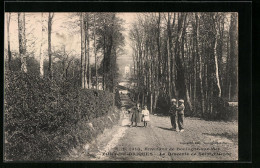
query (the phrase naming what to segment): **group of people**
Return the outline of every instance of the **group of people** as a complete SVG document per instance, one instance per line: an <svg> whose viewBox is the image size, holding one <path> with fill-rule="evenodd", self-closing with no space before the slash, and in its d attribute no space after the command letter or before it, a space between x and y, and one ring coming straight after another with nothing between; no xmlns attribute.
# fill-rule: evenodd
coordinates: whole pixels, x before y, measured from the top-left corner
<svg viewBox="0 0 260 168"><path fill-rule="evenodd" d="M144 127L147 127L149 120L150 122L149 114L149 110L147 109L147 105L145 105L143 111L141 108L139 103L137 103L136 107L132 108L131 111L131 123L130 127L135 126L133 127L137 127L138 123L140 123L142 121L144 125ZM135 124L135 125L132 124L136 123Z"/></svg>
<svg viewBox="0 0 260 168"><path fill-rule="evenodd" d="M169 111L170 115L171 122L172 128L175 131L177 131L177 125L178 127L180 132L183 132L184 130L184 111L185 107L184 104L184 100L182 99L181 98L178 102L178 104L176 99L171 99L171 106ZM141 108L139 103L137 103L136 106L131 109L130 113L131 113L130 117L131 123L130 127L137 127L138 125L138 123L143 122L143 126L146 127L147 127L149 120L150 122L149 114L149 110L147 109L147 105L145 105L143 111ZM134 124L135 122L135 126Z"/></svg>
<svg viewBox="0 0 260 168"><path fill-rule="evenodd" d="M178 124L179 131L182 132L184 131L184 111L185 107L184 104L184 100L180 99L177 105L177 100L175 99L171 99L171 106L169 111L170 115L171 122L172 128L174 131L178 131L176 130Z"/></svg>

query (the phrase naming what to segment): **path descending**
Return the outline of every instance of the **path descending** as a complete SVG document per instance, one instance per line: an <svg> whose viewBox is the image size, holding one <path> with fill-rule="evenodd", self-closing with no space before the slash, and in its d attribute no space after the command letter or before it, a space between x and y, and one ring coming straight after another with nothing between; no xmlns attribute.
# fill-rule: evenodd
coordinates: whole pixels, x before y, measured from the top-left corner
<svg viewBox="0 0 260 168"><path fill-rule="evenodd" d="M185 118L185 132L180 132L172 131L169 117L150 115L151 120L146 128L145 128L141 122L138 127L129 127L130 122L129 119L129 114L122 113L120 122L111 129L105 130L103 134L98 136L95 142L88 147L82 154L76 157L71 157L67 160L98 160L121 161L170 161L199 160L237 160L238 156L238 139L237 135L238 129L237 122L207 121L196 118ZM124 106L131 106L131 102L127 95L121 95L122 102Z"/></svg>

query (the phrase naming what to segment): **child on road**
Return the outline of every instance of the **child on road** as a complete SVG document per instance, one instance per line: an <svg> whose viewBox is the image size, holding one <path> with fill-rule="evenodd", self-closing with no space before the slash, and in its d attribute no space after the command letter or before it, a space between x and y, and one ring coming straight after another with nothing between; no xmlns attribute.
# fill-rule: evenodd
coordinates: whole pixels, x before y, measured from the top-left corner
<svg viewBox="0 0 260 168"><path fill-rule="evenodd" d="M142 110L142 114L144 125L144 127L147 127L147 123L150 121L149 114L149 109L148 111L146 104L144 107L144 110Z"/></svg>

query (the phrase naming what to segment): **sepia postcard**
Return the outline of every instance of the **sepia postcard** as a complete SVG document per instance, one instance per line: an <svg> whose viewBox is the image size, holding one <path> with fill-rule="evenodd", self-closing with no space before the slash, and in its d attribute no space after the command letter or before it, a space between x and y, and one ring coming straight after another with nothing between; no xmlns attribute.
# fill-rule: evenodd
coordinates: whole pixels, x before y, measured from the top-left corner
<svg viewBox="0 0 260 168"><path fill-rule="evenodd" d="M239 16L237 12L176 12L5 12L4 57L4 161L8 162L23 161L238 161L238 60L239 56L238 35Z"/></svg>

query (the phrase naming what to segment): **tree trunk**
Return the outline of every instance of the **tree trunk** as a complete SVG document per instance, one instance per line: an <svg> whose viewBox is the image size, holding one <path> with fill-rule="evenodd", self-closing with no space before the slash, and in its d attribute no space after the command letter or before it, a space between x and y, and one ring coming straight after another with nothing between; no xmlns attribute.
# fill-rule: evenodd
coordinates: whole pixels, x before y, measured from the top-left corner
<svg viewBox="0 0 260 168"><path fill-rule="evenodd" d="M186 95L186 100L189 108L192 113L193 109L192 107L193 107L190 99L189 92L187 85L186 83L186 93L185 91Z"/></svg>
<svg viewBox="0 0 260 168"><path fill-rule="evenodd" d="M193 61L194 75L194 85L193 90L194 88L193 97L193 104L194 112L196 112L196 107L197 93L197 55L193 53L195 52L193 51L192 50L193 55L192 53L194 59ZM194 45L194 40L193 42L193 47ZM195 37L196 39L196 34ZM196 52L198 52L197 50Z"/></svg>
<svg viewBox="0 0 260 168"><path fill-rule="evenodd" d="M98 80L97 65L97 57L96 42L96 26L95 13L94 16L94 49L95 63L95 70L96 84L96 91L98 88Z"/></svg>
<svg viewBox="0 0 260 168"><path fill-rule="evenodd" d="M237 13L233 13L231 14L230 31L230 53L231 73L231 100L234 101L238 101L238 22Z"/></svg>
<svg viewBox="0 0 260 168"><path fill-rule="evenodd" d="M88 63L87 67L88 75L88 88L91 88L92 86L91 78L91 74L90 59L90 40L89 35L90 37L89 28L89 13L87 16L87 31L86 29L87 33L87 55L88 59L87 63Z"/></svg>
<svg viewBox="0 0 260 168"><path fill-rule="evenodd" d="M66 77L66 70L65 65L68 58L63 58L63 63L62 61L63 65L63 77L62 75L63 79L63 81ZM64 44L63 46L63 54L65 57L66 53L66 49Z"/></svg>
<svg viewBox="0 0 260 168"><path fill-rule="evenodd" d="M105 89L105 66L106 56L105 58L106 53L106 49L105 45L106 41L105 34L104 36L103 43L104 41L103 48L103 71L102 76L103 74L102 81L102 85L104 91Z"/></svg>
<svg viewBox="0 0 260 168"><path fill-rule="evenodd" d="M43 36L44 26L43 13L41 13L41 27L42 25L41 32L41 37L40 52L40 77L43 78L44 76L44 67L43 62L44 64L44 59L42 51L43 41Z"/></svg>
<svg viewBox="0 0 260 168"><path fill-rule="evenodd" d="M219 75L220 83L221 90L222 92L221 96L223 97L225 94L225 90L223 86L224 84L224 79L223 81L224 76L223 69L223 49L224 33L224 29L225 25L224 20L225 20L225 16L221 14L220 16L220 20L218 24L217 23L219 34L218 44L217 48L218 62Z"/></svg>
<svg viewBox="0 0 260 168"><path fill-rule="evenodd" d="M85 67L84 69L85 57L85 30L84 26L85 28L84 19L84 13L81 13L80 17L81 23L81 71L80 69L81 73L81 87L84 88L85 88L85 69L84 71Z"/></svg>
<svg viewBox="0 0 260 168"><path fill-rule="evenodd" d="M10 34L9 30L10 26L11 14L10 12L6 14L7 18L7 33L8 47L8 69L11 70L11 62L12 56L10 48Z"/></svg>
<svg viewBox="0 0 260 168"><path fill-rule="evenodd" d="M18 35L19 39L19 53L21 60L21 71L27 73L27 64L26 51L26 47L25 30L25 13L18 13L18 31L19 37Z"/></svg>
<svg viewBox="0 0 260 168"><path fill-rule="evenodd" d="M217 38L215 41L214 49L214 53L215 67L215 74L217 83L218 91L218 97L221 97L221 89L219 77L218 61L217 51L216 47L217 49Z"/></svg>
<svg viewBox="0 0 260 168"><path fill-rule="evenodd" d="M161 20L161 16L160 12L159 12L157 30L158 28L157 37L157 44L158 50L157 65L157 84L159 84L159 79L161 76L160 70L161 64L161 51L160 38L161 40L160 35L160 28Z"/></svg>
<svg viewBox="0 0 260 168"><path fill-rule="evenodd" d="M154 94L150 93L150 113L153 114L154 113L153 110L153 95Z"/></svg>
<svg viewBox="0 0 260 168"><path fill-rule="evenodd" d="M170 16L168 12L168 21L167 25L168 33L167 48L167 61L168 65L167 63L168 67L167 65L168 69L167 68L168 76L168 89L170 101L172 99L172 95L171 82L172 81L171 76L171 47L170 49L171 43L171 35L170 20Z"/></svg>
<svg viewBox="0 0 260 168"><path fill-rule="evenodd" d="M215 68L215 72L216 82L218 90L218 95L219 99L221 96L221 92L222 94L221 89L219 75L218 57L217 52L218 41L219 33L218 28L215 26L214 26L215 30L214 48L214 54ZM216 19L216 15L213 16L214 25L215 25L217 24L216 21L217 23Z"/></svg>
<svg viewBox="0 0 260 168"><path fill-rule="evenodd" d="M203 71L202 56L199 52L199 39L200 31L199 26L200 28L199 24L200 26L199 22L200 18L196 12L195 19L196 17L196 40L195 38L196 42L196 54L198 59L199 57L199 85L200 89L201 105L201 111L203 116L205 109L205 107L204 92L203 88L202 71Z"/></svg>
<svg viewBox="0 0 260 168"><path fill-rule="evenodd" d="M48 23L48 48L49 64L48 70L49 72L49 78L52 79L52 57L51 42L52 25L52 21L53 19L54 13L49 12Z"/></svg>
<svg viewBox="0 0 260 168"><path fill-rule="evenodd" d="M231 75L230 68L231 70L230 65L230 54L229 50L230 50L229 46L230 48L229 43L229 39L228 37L227 44L227 51L226 66L226 86L225 84L226 88L226 94L225 94L229 101L231 100L230 91L230 87L231 89L230 84L231 86L230 82L231 84L230 79L230 73Z"/></svg>
<svg viewBox="0 0 260 168"><path fill-rule="evenodd" d="M173 95L177 100L179 96L179 93L177 92L176 83L176 76L177 72L176 74L177 70L176 72L177 69L175 65L176 65L176 53L174 56L174 53L172 45L172 38L170 38L170 45L171 61L171 81L172 87L171 87L174 93ZM174 12L174 16L172 25L171 29L173 29L175 25L176 12L175 14Z"/></svg>
<svg viewBox="0 0 260 168"><path fill-rule="evenodd" d="M145 102L144 103L145 98L144 89L143 91L142 94L142 101L141 106L143 109Z"/></svg>
<svg viewBox="0 0 260 168"><path fill-rule="evenodd" d="M154 112L156 111L158 98L159 94L159 91L155 91L154 94L154 102L153 106Z"/></svg>
<svg viewBox="0 0 260 168"><path fill-rule="evenodd" d="M88 64L89 60L88 55L89 57L88 38L88 14L85 14L84 24L85 38L85 55L84 70L84 84L85 84L84 88L89 88L88 81Z"/></svg>
<svg viewBox="0 0 260 168"><path fill-rule="evenodd" d="M187 13L184 17L184 21L182 33L181 47L182 57L182 61L181 66L180 66L183 71L183 78L185 91L185 95L188 106L191 112L193 111L193 108L190 98L189 94L190 95L188 88L190 87L188 87L187 70L185 66L185 61L184 56L185 52L184 47L185 40L186 30L186 21ZM195 72L196 74L196 71Z"/></svg>

